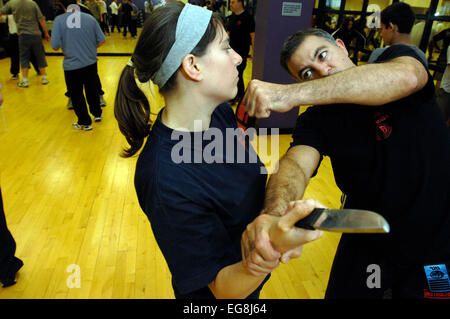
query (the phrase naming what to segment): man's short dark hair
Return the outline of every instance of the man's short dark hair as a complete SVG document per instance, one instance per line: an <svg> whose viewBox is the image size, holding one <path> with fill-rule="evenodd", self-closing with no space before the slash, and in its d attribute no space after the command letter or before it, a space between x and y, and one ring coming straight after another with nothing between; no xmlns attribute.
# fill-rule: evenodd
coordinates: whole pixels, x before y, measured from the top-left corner
<svg viewBox="0 0 450 319"><path fill-rule="evenodd" d="M296 50L303 42L307 37L311 36L315 36L323 38L328 41L334 45L337 45L335 40L332 35L325 31L321 29L317 28L310 28L303 30L299 31L289 37L285 42L282 47L280 55L280 63L283 69L287 71L291 76L295 75L291 74L287 66L287 62L291 57Z"/></svg>
<svg viewBox="0 0 450 319"><path fill-rule="evenodd" d="M409 34L414 24L415 19L415 15L410 6L406 3L401 2L397 2L385 8L381 13L381 21L387 28L390 22L391 23L398 26L399 33L404 33Z"/></svg>

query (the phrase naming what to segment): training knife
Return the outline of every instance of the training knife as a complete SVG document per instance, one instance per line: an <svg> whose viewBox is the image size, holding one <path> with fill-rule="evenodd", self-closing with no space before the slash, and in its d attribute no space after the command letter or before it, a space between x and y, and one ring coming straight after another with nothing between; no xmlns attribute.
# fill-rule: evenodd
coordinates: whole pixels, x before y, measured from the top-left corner
<svg viewBox="0 0 450 319"><path fill-rule="evenodd" d="M335 209L315 208L310 214L295 224L296 227L312 230L320 230L347 233L389 233L390 227L384 217L377 213L368 210L350 209Z"/></svg>

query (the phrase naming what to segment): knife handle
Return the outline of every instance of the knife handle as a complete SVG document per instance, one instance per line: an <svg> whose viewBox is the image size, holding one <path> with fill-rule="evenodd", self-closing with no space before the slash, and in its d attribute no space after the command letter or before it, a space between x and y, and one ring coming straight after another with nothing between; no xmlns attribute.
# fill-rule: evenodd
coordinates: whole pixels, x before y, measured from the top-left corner
<svg viewBox="0 0 450 319"><path fill-rule="evenodd" d="M296 227L302 228L310 230L316 230L313 226L320 216L325 209L323 208L315 208L310 214L296 223L295 226Z"/></svg>

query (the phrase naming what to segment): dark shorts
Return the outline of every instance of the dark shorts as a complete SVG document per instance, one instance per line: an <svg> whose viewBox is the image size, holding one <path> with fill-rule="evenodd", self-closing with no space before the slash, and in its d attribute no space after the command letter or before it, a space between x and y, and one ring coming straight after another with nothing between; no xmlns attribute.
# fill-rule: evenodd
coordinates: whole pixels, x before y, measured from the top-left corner
<svg viewBox="0 0 450 319"><path fill-rule="evenodd" d="M45 57L45 53L41 38L39 35L21 34L19 37L19 47L20 63L22 68L30 68L30 57L32 52L36 59L36 63L38 68L42 68L47 67L47 63Z"/></svg>

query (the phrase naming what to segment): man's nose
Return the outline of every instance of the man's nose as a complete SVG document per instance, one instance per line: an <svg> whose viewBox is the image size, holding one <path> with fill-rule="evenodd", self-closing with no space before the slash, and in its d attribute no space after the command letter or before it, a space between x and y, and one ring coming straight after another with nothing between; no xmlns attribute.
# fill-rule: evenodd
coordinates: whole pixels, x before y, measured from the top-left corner
<svg viewBox="0 0 450 319"><path fill-rule="evenodd" d="M330 68L327 64L323 64L318 68L319 74L321 77L328 76L330 74L331 66Z"/></svg>

